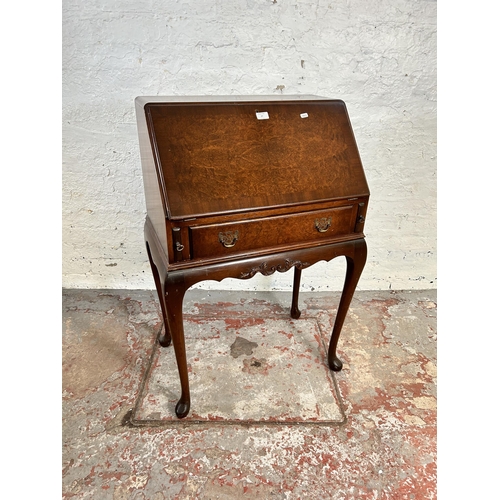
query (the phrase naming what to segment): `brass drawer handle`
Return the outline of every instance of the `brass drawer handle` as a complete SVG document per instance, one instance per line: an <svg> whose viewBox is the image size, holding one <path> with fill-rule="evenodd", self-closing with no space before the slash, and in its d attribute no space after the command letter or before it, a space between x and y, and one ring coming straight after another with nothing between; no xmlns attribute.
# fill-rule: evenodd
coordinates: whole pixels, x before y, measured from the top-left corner
<svg viewBox="0 0 500 500"><path fill-rule="evenodd" d="M219 233L219 241L225 248L229 248L233 247L236 243L237 239L238 240L239 233L236 229L236 231L232 231L222 232Z"/></svg>
<svg viewBox="0 0 500 500"><path fill-rule="evenodd" d="M319 218L315 220L315 227L318 231L322 233L327 231L329 228L331 224L331 217L322 217L324 218Z"/></svg>

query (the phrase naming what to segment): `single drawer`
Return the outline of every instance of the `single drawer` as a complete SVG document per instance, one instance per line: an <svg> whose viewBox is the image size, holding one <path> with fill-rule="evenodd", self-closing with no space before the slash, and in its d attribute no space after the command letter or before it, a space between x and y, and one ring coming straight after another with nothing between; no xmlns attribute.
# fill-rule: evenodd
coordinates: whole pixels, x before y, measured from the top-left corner
<svg viewBox="0 0 500 500"><path fill-rule="evenodd" d="M354 232L357 209L357 205L348 205L319 211L315 211L230 223L194 226L190 228L192 259L216 257L262 249L331 239Z"/></svg>

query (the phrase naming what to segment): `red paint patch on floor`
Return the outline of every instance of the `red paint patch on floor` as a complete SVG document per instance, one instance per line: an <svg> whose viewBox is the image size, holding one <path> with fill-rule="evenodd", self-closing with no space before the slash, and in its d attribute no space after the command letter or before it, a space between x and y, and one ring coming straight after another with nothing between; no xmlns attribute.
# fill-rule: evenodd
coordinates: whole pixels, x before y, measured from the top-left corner
<svg viewBox="0 0 500 500"><path fill-rule="evenodd" d="M245 317L247 318L225 318L224 320L225 324L228 329L232 329L239 330L246 327L250 327L258 325L264 325L264 318Z"/></svg>

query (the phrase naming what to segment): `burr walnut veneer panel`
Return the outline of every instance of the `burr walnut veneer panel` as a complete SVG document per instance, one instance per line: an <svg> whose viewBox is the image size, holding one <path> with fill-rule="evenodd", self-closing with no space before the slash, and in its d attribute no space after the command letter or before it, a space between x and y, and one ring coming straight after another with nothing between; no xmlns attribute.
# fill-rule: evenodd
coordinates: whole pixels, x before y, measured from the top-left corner
<svg viewBox="0 0 500 500"><path fill-rule="evenodd" d="M152 137L161 166L168 198L168 210L172 218L182 218L209 214L304 203L316 200L337 199L349 196L366 196L368 191L364 174L344 103L340 101L303 101L280 103L269 102L233 105L229 103L151 105L147 106Z"/></svg>

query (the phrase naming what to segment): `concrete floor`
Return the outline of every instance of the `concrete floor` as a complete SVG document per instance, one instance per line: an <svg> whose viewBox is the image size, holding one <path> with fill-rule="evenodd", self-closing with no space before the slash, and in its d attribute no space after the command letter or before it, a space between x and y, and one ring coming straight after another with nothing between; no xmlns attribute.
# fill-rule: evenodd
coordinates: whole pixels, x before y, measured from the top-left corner
<svg viewBox="0 0 500 500"><path fill-rule="evenodd" d="M344 361L344 370L334 374L325 368L326 348L340 294L303 292L300 297L301 318L289 319L290 293L188 291L184 302L186 339L192 396L191 411L187 418L179 421L172 411L180 393L172 348L159 348L155 341L161 326L156 294L148 291L63 290L63 423L62 484L63 498L164 500L168 499L436 499L436 291L356 292L339 343L339 357Z"/></svg>

